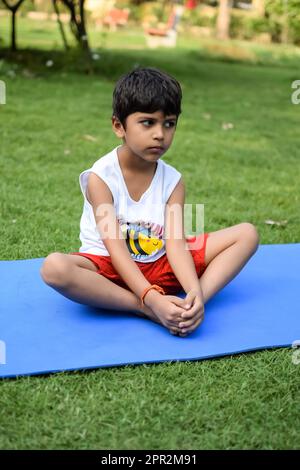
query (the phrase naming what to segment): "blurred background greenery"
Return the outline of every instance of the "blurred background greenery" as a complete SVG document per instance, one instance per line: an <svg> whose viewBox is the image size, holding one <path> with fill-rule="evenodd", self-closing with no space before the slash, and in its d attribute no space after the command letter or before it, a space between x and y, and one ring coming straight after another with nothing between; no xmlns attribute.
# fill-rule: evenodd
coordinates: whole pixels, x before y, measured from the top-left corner
<svg viewBox="0 0 300 470"><path fill-rule="evenodd" d="M0 258L12 260L43 257L54 251L69 252L79 250L79 222L83 205L77 175L119 143L111 130L111 99L115 82L120 75L137 66L156 66L177 77L183 88L183 111L172 147L164 160L181 171L187 184L187 203L205 203L205 231L212 231L243 222L251 222L258 228L261 244L299 243L299 107L291 103L292 83L300 79L299 1L270 0L236 1L140 1L68 0L71 10L60 0L23 0L16 13L15 48L12 43L12 6L18 6L17 0L0 0L0 78L7 88L7 102L0 109L0 214ZM299 407L299 365L293 364L291 348L279 348L202 361L150 364L53 374L48 377L23 377L2 380L0 398L0 449L299 449ZM167 31L173 8L184 7L176 27L176 41L162 42L157 31L151 36L158 38L154 49L149 30ZM127 19L119 24L111 18L111 11L129 11ZM72 10L77 15L70 24Z"/></svg>

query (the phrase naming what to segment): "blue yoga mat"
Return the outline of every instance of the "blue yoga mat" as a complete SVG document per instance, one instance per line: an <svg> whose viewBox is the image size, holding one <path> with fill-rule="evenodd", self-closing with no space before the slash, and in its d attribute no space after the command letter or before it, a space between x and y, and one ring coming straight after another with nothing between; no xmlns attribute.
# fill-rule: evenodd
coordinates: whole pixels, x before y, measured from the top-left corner
<svg viewBox="0 0 300 470"><path fill-rule="evenodd" d="M204 322L196 331L184 338L173 336L162 326L128 312L95 309L68 300L42 282L39 271L44 258L0 262L0 377L10 377L131 364L151 363L169 361L197 360L240 353L260 349L291 346L293 342L300 339L300 244L262 245L237 277L211 299L206 305ZM177 295L184 298L186 293L182 292Z"/></svg>

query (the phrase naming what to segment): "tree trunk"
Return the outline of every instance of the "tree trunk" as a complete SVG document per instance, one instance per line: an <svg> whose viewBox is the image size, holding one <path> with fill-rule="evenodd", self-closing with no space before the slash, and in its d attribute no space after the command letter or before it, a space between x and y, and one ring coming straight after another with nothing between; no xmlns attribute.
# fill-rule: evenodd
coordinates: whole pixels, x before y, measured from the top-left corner
<svg viewBox="0 0 300 470"><path fill-rule="evenodd" d="M79 0L80 21L79 26L79 31L80 35L81 45L84 50L89 50L89 46L87 33L85 24L85 20L84 1L86 0Z"/></svg>
<svg viewBox="0 0 300 470"><path fill-rule="evenodd" d="M84 4L85 0L79 0L79 11L80 12L76 13L76 7L78 6L77 2L70 0L61 0L68 9L70 13L70 28L73 35L75 36L76 40L82 49L90 53L90 51L87 33L85 25L85 19Z"/></svg>
<svg viewBox="0 0 300 470"><path fill-rule="evenodd" d="M57 0L52 0L53 5L57 18L57 22L59 26L60 31L62 36L63 43L66 50L70 49L69 48L64 30L63 25L60 19L59 8L58 10Z"/></svg>
<svg viewBox="0 0 300 470"><path fill-rule="evenodd" d="M12 19L11 28L11 49L14 53L17 49L16 42L16 11L17 10L13 9L11 19Z"/></svg>
<svg viewBox="0 0 300 470"><path fill-rule="evenodd" d="M216 34L217 38L221 40L225 40L229 39L230 14L231 0L219 0L219 8L217 20L216 30Z"/></svg>
<svg viewBox="0 0 300 470"><path fill-rule="evenodd" d="M10 5L7 0L2 0L6 8L10 10L12 14L11 31L11 51L14 52L17 50L16 37L16 14L19 8L23 2L25 0L18 0L18 2L14 5Z"/></svg>
<svg viewBox="0 0 300 470"><path fill-rule="evenodd" d="M288 8L288 0L283 0L283 23L281 35L281 42L284 43L288 43L289 41L289 27Z"/></svg>
<svg viewBox="0 0 300 470"><path fill-rule="evenodd" d="M264 0L252 0L252 7L255 12L260 16L263 17L265 12L265 9Z"/></svg>

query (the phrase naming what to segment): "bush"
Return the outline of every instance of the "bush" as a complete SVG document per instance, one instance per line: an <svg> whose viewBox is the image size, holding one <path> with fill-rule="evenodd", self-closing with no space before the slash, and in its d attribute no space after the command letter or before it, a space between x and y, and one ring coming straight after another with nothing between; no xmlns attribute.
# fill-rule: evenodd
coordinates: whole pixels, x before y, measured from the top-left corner
<svg viewBox="0 0 300 470"><path fill-rule="evenodd" d="M117 0L115 4L115 8L118 8L123 9L128 8L130 11L129 17L129 21L140 23L142 20L142 10L141 5L135 4L129 0Z"/></svg>
<svg viewBox="0 0 300 470"><path fill-rule="evenodd" d="M243 34L245 29L244 24L245 22L243 17L238 15L231 15L230 25L230 29L229 32L231 38L240 38L244 37Z"/></svg>
<svg viewBox="0 0 300 470"><path fill-rule="evenodd" d="M266 0L265 7L270 30L273 40L280 43L282 40L283 31L286 30L288 38L288 40L296 44L300 44L300 0L291 0L284 2L281 0Z"/></svg>
<svg viewBox="0 0 300 470"><path fill-rule="evenodd" d="M201 7L197 7L196 9L192 10L185 10L183 14L181 19L181 23L186 26L192 26L207 27L214 28L215 26L217 13L212 16L208 16L204 14L203 13Z"/></svg>
<svg viewBox="0 0 300 470"><path fill-rule="evenodd" d="M256 35L263 33L269 33L273 42L279 43L286 39L290 42L297 44L300 44L300 0L289 0L288 2L284 2L281 0L266 0L265 6L266 10L265 17L255 17L247 12L236 11L232 11L230 27L230 36L233 38L240 38L248 40L255 38Z"/></svg>

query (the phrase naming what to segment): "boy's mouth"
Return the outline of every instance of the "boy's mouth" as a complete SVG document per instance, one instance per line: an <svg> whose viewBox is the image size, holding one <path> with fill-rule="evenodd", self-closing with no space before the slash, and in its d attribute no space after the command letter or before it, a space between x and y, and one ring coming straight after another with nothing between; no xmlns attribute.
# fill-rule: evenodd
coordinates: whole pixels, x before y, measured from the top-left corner
<svg viewBox="0 0 300 470"><path fill-rule="evenodd" d="M149 147L148 150L155 152L161 152L163 151L163 147L159 146L154 146L156 147Z"/></svg>

